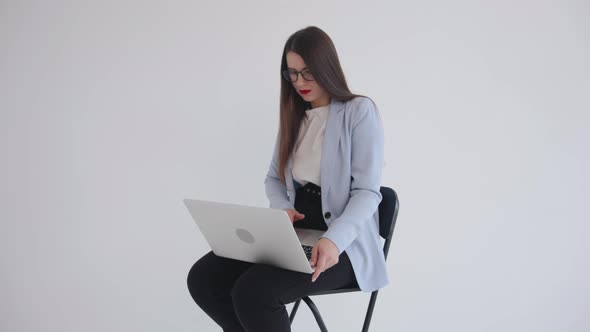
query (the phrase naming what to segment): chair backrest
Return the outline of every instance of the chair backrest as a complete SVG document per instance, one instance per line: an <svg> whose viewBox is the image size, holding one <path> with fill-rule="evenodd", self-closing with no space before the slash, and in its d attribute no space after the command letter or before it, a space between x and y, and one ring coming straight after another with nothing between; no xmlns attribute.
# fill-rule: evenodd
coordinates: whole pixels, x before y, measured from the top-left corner
<svg viewBox="0 0 590 332"><path fill-rule="evenodd" d="M388 253L399 209L399 202L398 197L395 191L388 187L381 187L380 191L382 195L382 200L378 207L379 217L379 234L386 240L384 246L384 254L386 259Z"/></svg>

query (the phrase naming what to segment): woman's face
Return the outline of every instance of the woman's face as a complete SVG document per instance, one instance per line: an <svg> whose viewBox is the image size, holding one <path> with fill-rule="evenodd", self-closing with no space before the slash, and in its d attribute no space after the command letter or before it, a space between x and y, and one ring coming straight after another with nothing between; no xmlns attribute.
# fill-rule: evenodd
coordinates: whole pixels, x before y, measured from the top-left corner
<svg viewBox="0 0 590 332"><path fill-rule="evenodd" d="M330 102L330 96L313 78L304 61L299 54L291 51L286 54L286 60L291 79L293 86L297 92L305 101L310 102L313 108L328 105ZM302 73L294 73L296 72L304 72Z"/></svg>

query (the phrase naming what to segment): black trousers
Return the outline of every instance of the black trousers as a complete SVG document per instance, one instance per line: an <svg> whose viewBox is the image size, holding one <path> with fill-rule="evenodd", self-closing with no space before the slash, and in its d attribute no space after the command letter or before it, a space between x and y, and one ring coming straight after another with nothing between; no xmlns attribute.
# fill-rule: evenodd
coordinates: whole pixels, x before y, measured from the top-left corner
<svg viewBox="0 0 590 332"><path fill-rule="evenodd" d="M194 301L226 332L248 331L265 332L277 332L290 331L290 322L285 305L316 291L357 285L353 270L347 254L344 252L340 255L338 263L321 274L315 282L311 281L311 274L297 272L263 264L257 264L216 256L213 252L209 252L197 261L191 268L187 278L188 289ZM327 229L322 214L320 194L320 187L310 183L297 189L295 209L306 215L305 219L295 223L296 227Z"/></svg>

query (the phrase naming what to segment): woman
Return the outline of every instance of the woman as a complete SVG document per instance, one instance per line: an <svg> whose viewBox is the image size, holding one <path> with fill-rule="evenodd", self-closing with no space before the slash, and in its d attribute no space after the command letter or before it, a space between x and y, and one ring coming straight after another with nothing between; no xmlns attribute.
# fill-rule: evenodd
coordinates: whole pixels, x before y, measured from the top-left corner
<svg viewBox="0 0 590 332"><path fill-rule="evenodd" d="M272 159L265 181L265 189L271 208L279 208L287 211L295 227L310 228L326 231L313 248L310 263L316 271L311 275L261 264L256 264L219 257L210 252L197 261L189 273L187 283L193 300L225 331L290 331L290 324L285 305L313 292L357 285L366 293L387 285L388 279L378 229L378 205L381 200L380 188L383 163L383 131L377 109L370 99L350 92L340 65L336 50L329 36L319 28L311 26L298 31L289 37L283 51L281 68L280 125Z"/></svg>

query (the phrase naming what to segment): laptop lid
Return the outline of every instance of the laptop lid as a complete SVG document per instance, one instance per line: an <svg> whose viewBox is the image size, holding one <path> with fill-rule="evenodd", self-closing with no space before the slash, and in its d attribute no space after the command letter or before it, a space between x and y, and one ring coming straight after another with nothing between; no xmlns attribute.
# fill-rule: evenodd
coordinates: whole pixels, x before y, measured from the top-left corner
<svg viewBox="0 0 590 332"><path fill-rule="evenodd" d="M301 243L286 211L279 209L273 209L191 199L183 199L184 203L214 253L219 256L256 263L266 264L304 273L313 273L314 269L311 266L302 248ZM309 232L299 232L308 237L304 243L314 242L309 237Z"/></svg>

